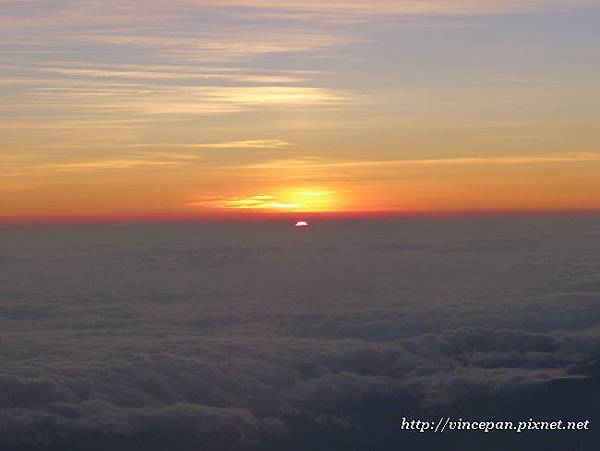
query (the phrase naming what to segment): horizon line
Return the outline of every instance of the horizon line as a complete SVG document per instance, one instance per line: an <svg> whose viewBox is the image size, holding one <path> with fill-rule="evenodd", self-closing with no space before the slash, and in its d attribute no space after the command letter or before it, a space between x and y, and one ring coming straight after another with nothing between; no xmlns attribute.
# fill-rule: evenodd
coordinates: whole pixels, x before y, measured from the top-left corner
<svg viewBox="0 0 600 451"><path fill-rule="evenodd" d="M538 210L410 210L405 211L385 210L377 211L285 212L223 213L180 214L166 213L139 214L77 215L34 215L0 216L0 225L14 225L91 224L139 224L233 222L251 222L276 221L320 218L324 220L349 219L365 220L378 219L430 219L463 218L509 217L569 216L591 216L600 215L600 209Z"/></svg>

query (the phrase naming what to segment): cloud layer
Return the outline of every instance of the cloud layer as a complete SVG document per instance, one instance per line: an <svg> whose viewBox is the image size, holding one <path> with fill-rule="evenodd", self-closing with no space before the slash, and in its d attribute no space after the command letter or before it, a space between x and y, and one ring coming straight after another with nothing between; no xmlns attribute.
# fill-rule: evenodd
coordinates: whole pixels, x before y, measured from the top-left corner
<svg viewBox="0 0 600 451"><path fill-rule="evenodd" d="M349 443L348 449L357 449L362 440L371 440L375 449L394 449L401 441L421 446L418 437L403 435L396 428L402 416L439 414L448 410L464 416L478 411L466 404L485 402L492 414L518 415L508 408L524 396L537 398L517 414L534 416L542 403L590 380L579 366L596 358L599 342L598 220L541 218L473 221L335 222L315 223L309 233L299 233L283 223L200 225L28 228L3 228L6 239L0 258L2 365L0 369L0 445L14 450L191 449L332 449L327 445ZM573 414L566 400L562 411L551 411L556 417ZM540 443L552 450L554 437L544 436ZM444 449L442 438L428 449Z"/></svg>

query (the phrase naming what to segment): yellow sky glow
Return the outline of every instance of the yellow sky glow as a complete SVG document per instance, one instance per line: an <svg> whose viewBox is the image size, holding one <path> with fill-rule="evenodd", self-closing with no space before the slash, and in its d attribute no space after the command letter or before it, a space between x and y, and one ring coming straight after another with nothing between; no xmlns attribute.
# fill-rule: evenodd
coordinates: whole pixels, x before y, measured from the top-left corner
<svg viewBox="0 0 600 451"><path fill-rule="evenodd" d="M220 210L226 210L231 209L236 210L279 211L325 212L330 211L337 211L342 208L340 194L329 191L319 191L303 189L304 190L285 190L275 195L266 194L241 197L226 197L219 199L212 199L190 203L190 207L205 207Z"/></svg>

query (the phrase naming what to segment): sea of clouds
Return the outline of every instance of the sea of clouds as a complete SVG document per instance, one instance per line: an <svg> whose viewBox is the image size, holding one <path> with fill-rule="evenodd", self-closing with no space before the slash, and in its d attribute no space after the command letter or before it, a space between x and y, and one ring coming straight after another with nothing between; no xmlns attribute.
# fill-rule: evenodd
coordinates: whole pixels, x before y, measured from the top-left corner
<svg viewBox="0 0 600 451"><path fill-rule="evenodd" d="M533 450L596 449L598 432L528 434L476 433L435 436L399 430L401 417L433 419L446 414L468 418L512 420L533 417L600 420L599 365L594 362L600 353L600 217L577 217L340 221L315 222L309 230L295 230L288 222L272 222L136 225L3 226L0 230L0 449L9 451L386 450L456 449L467 450Z"/></svg>

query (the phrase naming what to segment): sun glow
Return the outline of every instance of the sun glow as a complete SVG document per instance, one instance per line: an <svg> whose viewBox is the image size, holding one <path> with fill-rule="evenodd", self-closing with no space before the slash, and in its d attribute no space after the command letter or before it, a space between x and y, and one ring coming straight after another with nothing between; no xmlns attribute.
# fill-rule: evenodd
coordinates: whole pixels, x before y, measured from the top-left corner
<svg viewBox="0 0 600 451"><path fill-rule="evenodd" d="M291 190L282 191L277 194L261 194L248 196L238 197L233 196L192 203L191 206L202 206L217 209L230 209L247 210L270 211L296 211L319 212L335 211L339 209L340 203L339 197L336 192L332 191L315 189L289 189Z"/></svg>

